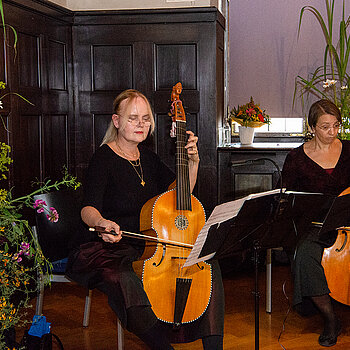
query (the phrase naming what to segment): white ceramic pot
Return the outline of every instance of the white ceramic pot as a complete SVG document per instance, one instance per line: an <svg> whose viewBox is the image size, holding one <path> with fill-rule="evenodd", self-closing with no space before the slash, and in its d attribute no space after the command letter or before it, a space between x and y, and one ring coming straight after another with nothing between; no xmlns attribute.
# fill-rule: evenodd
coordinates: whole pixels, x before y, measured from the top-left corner
<svg viewBox="0 0 350 350"><path fill-rule="evenodd" d="M253 143L255 128L242 126L239 126L239 131L240 143L243 145L249 145Z"/></svg>

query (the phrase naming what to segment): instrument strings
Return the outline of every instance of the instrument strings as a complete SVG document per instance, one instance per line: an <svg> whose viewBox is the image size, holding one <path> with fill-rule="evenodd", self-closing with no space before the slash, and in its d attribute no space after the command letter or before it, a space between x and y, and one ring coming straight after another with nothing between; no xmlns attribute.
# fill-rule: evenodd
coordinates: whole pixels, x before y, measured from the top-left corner
<svg viewBox="0 0 350 350"><path fill-rule="evenodd" d="M186 122L181 121L177 121L177 127L176 125L177 135L177 140L176 144L177 154L177 165L176 163L177 171L177 178L178 182L177 193L177 208L180 212L181 219L183 227L181 230L182 242L186 242L187 235L189 235L185 233L187 232L186 211L191 210L191 198L189 178L188 159L187 151L185 147L186 143ZM179 273L182 278L184 270L180 267L182 267L184 262L179 260ZM179 248L182 249L181 256L186 256L183 248Z"/></svg>

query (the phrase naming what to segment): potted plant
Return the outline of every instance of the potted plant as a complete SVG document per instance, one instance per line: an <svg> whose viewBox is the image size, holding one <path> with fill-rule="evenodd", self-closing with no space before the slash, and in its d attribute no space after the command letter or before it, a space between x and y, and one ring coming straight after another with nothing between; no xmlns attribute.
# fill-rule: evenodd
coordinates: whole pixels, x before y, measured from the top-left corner
<svg viewBox="0 0 350 350"><path fill-rule="evenodd" d="M255 129L262 126L266 124L270 124L270 118L268 114L266 114L265 110L262 110L259 105L254 102L253 98L252 96L247 104L232 109L229 116L231 122L235 122L239 124L239 132L241 144L251 144L253 140L254 136Z"/></svg>
<svg viewBox="0 0 350 350"><path fill-rule="evenodd" d="M65 171L64 175L62 180L53 183L49 180L44 183L38 184L38 188L29 194L18 198L13 198L11 192L4 188L0 188L0 280L0 349L7 349L8 345L7 337L12 330L16 327L21 326L28 322L25 311L31 306L30 301L31 297L36 294L39 287L37 283L37 274L50 271L51 265L46 259L42 251L37 239L34 235L28 221L21 216L21 211L25 206L34 208L40 213L47 216L47 219L53 222L59 221L59 214L54 207L47 208L45 202L34 201L33 196L39 193L52 191L64 186L77 188L80 184L70 175ZM10 147L4 143L0 144L0 171L2 179L6 179L6 174L8 166L13 160L9 157Z"/></svg>
<svg viewBox="0 0 350 350"><path fill-rule="evenodd" d="M320 12L314 7L309 5L302 7L300 14L299 21L298 35L300 35L302 20L306 12L311 12L318 21L325 40L325 47L323 61L323 65L318 67L310 74L310 78L306 78L299 75L296 77L296 81L294 99L298 93L301 98L302 104L305 103L303 99L304 95L312 94L318 98L328 99L335 103L340 109L342 117L342 127L340 133L340 137L346 139L350 139L350 77L348 73L348 66L350 50L349 26L350 22L350 15L345 16L345 2L343 1L342 15L338 24L339 30L339 39L335 45L333 37L334 11L335 0L325 0L327 18L325 20Z"/></svg>
<svg viewBox="0 0 350 350"><path fill-rule="evenodd" d="M35 194L57 190L63 186L76 188L81 184L65 170L61 181L52 182L48 180L43 183L36 183L36 189L29 194L18 198L13 198L11 191L6 186L7 173L10 165L13 161L10 156L11 147L4 143L0 143L0 180L0 206L0 326L0 349L15 349L15 336L14 329L28 322L26 311L31 306L30 300L40 287L37 281L37 275L44 272L50 274L51 264L43 254L39 243L28 222L22 215L22 208L30 207L47 216L48 221L56 222L59 218L59 214L54 207L47 208L46 203L32 200ZM9 95L15 95L29 103L27 99L15 92L8 92L0 95L0 109L3 109L3 99ZM0 0L0 11L4 33L4 40L7 45L3 8ZM16 45L17 37L15 29L10 26L15 38L14 49ZM6 89L6 84L0 80L0 90ZM5 125L0 115L1 123Z"/></svg>

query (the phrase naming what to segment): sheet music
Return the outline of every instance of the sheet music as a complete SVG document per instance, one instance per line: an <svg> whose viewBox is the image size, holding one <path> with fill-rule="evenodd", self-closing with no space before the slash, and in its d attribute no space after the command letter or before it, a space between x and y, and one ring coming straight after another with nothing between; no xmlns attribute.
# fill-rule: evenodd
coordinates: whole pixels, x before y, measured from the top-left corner
<svg viewBox="0 0 350 350"><path fill-rule="evenodd" d="M199 258L201 252L207 237L209 229L212 225L219 224L236 216L246 200L260 197L273 194L278 194L282 189L276 189L268 191L252 194L240 199L224 203L216 206L208 219L199 233L196 241L184 265L186 267L191 266L199 262L205 261L211 259L215 254L215 252L209 255Z"/></svg>

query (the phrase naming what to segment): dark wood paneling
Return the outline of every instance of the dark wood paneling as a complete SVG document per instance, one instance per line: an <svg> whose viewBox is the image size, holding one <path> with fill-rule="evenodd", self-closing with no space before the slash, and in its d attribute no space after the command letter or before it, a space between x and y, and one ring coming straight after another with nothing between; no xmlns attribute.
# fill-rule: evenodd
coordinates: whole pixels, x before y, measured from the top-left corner
<svg viewBox="0 0 350 350"><path fill-rule="evenodd" d="M0 115L0 142L2 142L8 144L9 144L9 140L8 137L9 137L8 133L9 123L8 124L9 119L7 115L8 114L2 113Z"/></svg>
<svg viewBox="0 0 350 350"><path fill-rule="evenodd" d="M49 80L48 83L48 88L51 90L67 90L67 65L66 48L66 44L64 43L52 40L49 40L49 65L50 69L48 71Z"/></svg>
<svg viewBox="0 0 350 350"><path fill-rule="evenodd" d="M106 131L111 121L111 114L94 114L92 123L93 123L93 139L94 151L99 147L102 141Z"/></svg>
<svg viewBox="0 0 350 350"><path fill-rule="evenodd" d="M92 66L92 75L93 91L115 90L119 90L126 86L132 86L133 77L132 73L133 61L132 49L131 45L117 45L113 46L105 45L93 45L91 49L92 53L92 60L91 58Z"/></svg>
<svg viewBox="0 0 350 350"><path fill-rule="evenodd" d="M14 94L11 99L11 111L9 127L9 143L13 150L14 170L11 176L11 186L14 185L14 196L30 192L32 181L36 178L41 181L48 177L54 179L62 177L62 166L66 165L74 174L74 157L70 156L74 152L75 144L74 136L75 130L75 124L73 112L72 85L72 59L71 24L62 19L71 12L53 8L50 4L37 6L37 2L24 0L5 1L4 2L6 18L6 22L13 26L18 34L17 53L11 46L14 42L13 33L9 31L9 43L6 47L8 54L6 58L9 85L12 92L19 93L33 104L32 106Z"/></svg>
<svg viewBox="0 0 350 350"><path fill-rule="evenodd" d="M42 176L57 177L61 163L67 163L72 172L81 179L93 152L100 143L110 118L114 98L124 89L135 88L141 91L148 97L155 112L157 131L144 143L156 151L172 167L175 159L173 140L169 138L170 120L168 115L171 87L180 80L184 86L182 97L185 108L189 128L198 135L201 162L197 188L198 197L208 211L215 206L217 199L216 169L217 161L216 144L217 122L223 111L222 89L216 85L223 83L222 46L225 20L215 8L174 9L130 11L70 12L51 5L46 6L43 1L15 0L5 0L7 19L21 34L19 38L17 63L9 68L13 88L32 101L35 107L16 100L11 109L14 114L11 128L12 146L17 153L22 152L20 128L23 116L32 115L44 116L43 123L31 124L32 132L39 137L38 146L43 155L37 156L38 162L31 171ZM19 173L19 182L29 180L30 175ZM50 152L58 152L57 165L49 156ZM24 168L31 169L34 163L27 166L27 158L23 156Z"/></svg>
<svg viewBox="0 0 350 350"><path fill-rule="evenodd" d="M16 188L16 193L24 193L31 189L32 182L36 180L39 181L42 177L42 161L41 138L41 115L21 115L20 122L18 126L19 132L17 141L13 154L14 163L13 163Z"/></svg>
<svg viewBox="0 0 350 350"><path fill-rule="evenodd" d="M40 87L39 67L39 37L25 33L20 32L18 35L18 50L19 84L22 87L31 87L36 88Z"/></svg>
<svg viewBox="0 0 350 350"><path fill-rule="evenodd" d="M143 92L150 100L154 93L154 66L152 63L150 66L150 62L154 62L154 44L151 42L149 37L148 40L142 42L138 41L133 43L133 48L135 53L133 57L134 63L133 69L134 71L134 80L132 85L136 89Z"/></svg>
<svg viewBox="0 0 350 350"><path fill-rule="evenodd" d="M223 93L223 88L217 89L217 82L223 83L223 62L217 63L217 47L220 46L220 60L223 60L222 47L224 30L221 24L221 15L213 9L205 10L192 9L174 13L181 14L181 24L174 22L172 11L150 11L140 20L140 14L132 11L110 13L110 19L106 14L76 13L73 35L74 57L76 70L75 75L77 81L75 93L78 106L76 113L77 124L81 133L77 137L76 163L79 174L83 174L102 133L96 123L99 116L111 113L113 99L124 89L135 88L144 93L149 98L155 114L156 122L156 133L144 143L157 152L169 166L174 167L175 157L173 141L169 136L171 120L168 116L170 96L173 85L180 81L183 85L182 99L188 119L188 128L194 131L199 137L199 145L201 161L197 190L197 194L208 212L215 206L217 198L217 166L216 139L218 112L222 117L223 109L223 97L217 95ZM166 12L170 21L159 21Z"/></svg>
<svg viewBox="0 0 350 350"><path fill-rule="evenodd" d="M168 91L172 89L174 82L181 81L183 89L197 89L197 44L172 44L170 45L156 45L156 90L167 89Z"/></svg>
<svg viewBox="0 0 350 350"><path fill-rule="evenodd" d="M44 152L44 178L49 177L54 180L58 180L62 178L63 167L68 165L68 151L69 143L68 136L69 138L68 129L68 115L45 115L43 119L43 128L44 134L43 138Z"/></svg>
<svg viewBox="0 0 350 350"><path fill-rule="evenodd" d="M163 24L177 24L175 30L171 33L173 37L178 36L177 28L181 29L181 26L186 23L198 23L213 22L217 21L223 28L225 25L224 17L219 14L218 10L214 7L198 7L196 8L181 8L159 9L155 10L149 9L127 10L119 11L79 11L75 12L74 23L79 26L96 25L116 25L147 24L145 25L158 23Z"/></svg>

